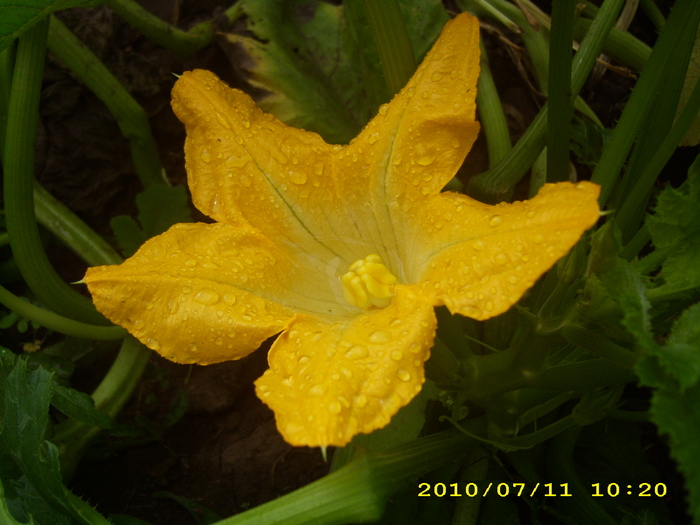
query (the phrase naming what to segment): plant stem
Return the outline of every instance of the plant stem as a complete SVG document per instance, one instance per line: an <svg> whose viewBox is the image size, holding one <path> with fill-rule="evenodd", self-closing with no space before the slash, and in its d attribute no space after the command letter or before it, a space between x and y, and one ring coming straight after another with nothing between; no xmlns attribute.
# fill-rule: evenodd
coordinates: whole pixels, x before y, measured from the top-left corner
<svg viewBox="0 0 700 525"><path fill-rule="evenodd" d="M549 51L548 99L549 105L547 133L547 182L555 182L569 180L569 156L570 126L573 110L571 91L572 45L572 38L573 24L576 6L575 2L558 0L553 2L552 13L552 28Z"/></svg>
<svg viewBox="0 0 700 525"><path fill-rule="evenodd" d="M405 484L449 461L456 461L476 443L456 431L446 431L403 445L385 453L364 453L343 467L319 480L282 497L238 515L219 521L214 525L266 525L279 524L290 525L314 523L322 523L326 525L374 521L380 518L387 498Z"/></svg>
<svg viewBox="0 0 700 525"><path fill-rule="evenodd" d="M392 96L400 91L408 81L416 69L417 65L407 28L399 7L397 0L385 0L378 2L371 0L363 0L374 39L380 58L388 90Z"/></svg>
<svg viewBox="0 0 700 525"><path fill-rule="evenodd" d="M10 292L0 285L0 303L21 316L39 324L51 330L67 335L89 339L104 340L114 340L123 338L127 333L123 328L116 326L99 326L76 321L39 307L23 300Z"/></svg>
<svg viewBox="0 0 700 525"><path fill-rule="evenodd" d="M612 192L615 183L631 148L644 124L665 80L665 71L669 63L673 63L675 55L683 44L688 42L688 36L692 30L693 38L697 29L700 6L695 0L678 0L665 26L633 91L613 134L603 152L591 180L601 186L600 203L606 203Z"/></svg>
<svg viewBox="0 0 700 525"><path fill-rule="evenodd" d="M134 168L144 187L154 184L168 183L159 159L155 142L153 138L146 113L99 59L58 19L52 15L48 39L49 50L62 62L104 103L116 119L122 133L129 141Z"/></svg>
<svg viewBox="0 0 700 525"><path fill-rule="evenodd" d="M10 236L13 255L26 282L35 294L50 308L69 317L97 324L108 324L107 320L98 313L90 301L68 286L56 272L50 263L42 246L34 212L33 186L34 148L38 117L39 101L48 28L48 17L23 34L19 41L9 107L4 159L4 194L7 232Z"/></svg>
<svg viewBox="0 0 700 525"><path fill-rule="evenodd" d="M186 32L164 21L131 0L109 0L105 3L121 18L129 24L136 28L145 36L154 42L173 51L179 55L184 56L194 53L212 42L215 33L211 24L206 28L202 28L196 33Z"/></svg>
<svg viewBox="0 0 700 525"><path fill-rule="evenodd" d="M512 147L511 139L505 114L495 85L483 40L480 40L481 52L480 58L481 72L478 80L477 91L477 108L479 116L486 138L490 166L497 165L508 153Z"/></svg>
<svg viewBox="0 0 700 525"><path fill-rule="evenodd" d="M98 235L71 211L47 192L39 183L35 181L34 188L34 196L36 217L39 222L61 240L77 255L91 266L106 264L119 264L123 259L103 238Z"/></svg>
<svg viewBox="0 0 700 525"><path fill-rule="evenodd" d="M545 104L521 138L504 160L487 171L472 178L468 185L468 193L478 199L487 202L494 202L509 197L515 185L538 157L546 142L545 136L549 105ZM603 44L615 21L624 0L606 0L580 46L573 60L571 87L573 96L578 94L602 49Z"/></svg>

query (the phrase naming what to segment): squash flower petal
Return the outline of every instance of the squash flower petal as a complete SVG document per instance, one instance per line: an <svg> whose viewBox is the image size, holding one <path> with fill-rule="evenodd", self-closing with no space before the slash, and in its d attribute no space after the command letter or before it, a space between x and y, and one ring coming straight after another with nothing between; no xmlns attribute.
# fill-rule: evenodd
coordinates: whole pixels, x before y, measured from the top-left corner
<svg viewBox="0 0 700 525"><path fill-rule="evenodd" d="M464 195L440 191L455 174L479 133L474 110L479 66L479 26L476 18L464 13L447 24L440 37L405 88L347 145L328 145L317 134L289 127L260 110L247 95L226 85L209 71L184 72L173 88L173 109L188 130L185 148L188 181L195 205L218 223L178 225L145 243L135 255L120 265L90 268L84 279L99 310L162 355L177 362L206 364L241 358L256 349L266 339L280 333L268 355L270 368L256 382L256 394L274 411L278 429L288 443L299 446L344 446L356 435L381 428L420 391L436 330L435 306L446 305L450 311L477 319L487 319L508 310L599 218L598 187L588 182L548 184L530 201L489 206Z"/></svg>

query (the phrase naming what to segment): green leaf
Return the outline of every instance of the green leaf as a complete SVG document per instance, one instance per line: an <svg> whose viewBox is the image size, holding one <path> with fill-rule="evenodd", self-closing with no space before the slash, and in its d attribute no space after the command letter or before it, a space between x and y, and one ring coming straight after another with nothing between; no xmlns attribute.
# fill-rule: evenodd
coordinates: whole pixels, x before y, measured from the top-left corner
<svg viewBox="0 0 700 525"><path fill-rule="evenodd" d="M67 416L73 419L107 429L114 427L115 423L109 416L97 409L91 396L71 388L52 383L51 388L51 404Z"/></svg>
<svg viewBox="0 0 700 525"><path fill-rule="evenodd" d="M105 0L0 0L0 51L6 48L15 39L19 37L22 33L47 16L54 12L64 9L76 7L86 7L100 5Z"/></svg>
<svg viewBox="0 0 700 525"><path fill-rule="evenodd" d="M133 255L142 244L150 238L164 232L172 225L182 222L191 222L192 218L188 204L188 198L187 189L183 186L177 186L171 187L159 184L150 186L136 196L136 202L138 209L138 223L128 216L117 216L110 221L123 253L127 257Z"/></svg>
<svg viewBox="0 0 700 525"><path fill-rule="evenodd" d="M18 359L14 367L6 377L2 399L4 407L2 431L0 435L0 445L25 475L17 483L16 488L18 495L28 496L21 502L26 515L36 514L34 504L42 500L55 511L66 517L80 520L79 516L66 497L66 489L62 482L57 447L46 439L49 428L49 409L51 394L52 374L41 368L29 372L24 359ZM3 356L3 368L5 372L11 361ZM45 512L45 506L40 504L41 512Z"/></svg>
<svg viewBox="0 0 700 525"><path fill-rule="evenodd" d="M198 525L207 525L214 524L222 519L221 517L211 510L203 505L189 499L177 495L167 491L160 491L153 494L153 498L166 498L171 499L186 508L188 512L192 515Z"/></svg>
<svg viewBox="0 0 700 525"><path fill-rule="evenodd" d="M685 292L700 287L700 156L689 169L688 178L678 189L667 187L658 197L654 215L648 217L646 223L656 250L665 256L662 266L661 275L664 284L650 292L650 297Z"/></svg>
<svg viewBox="0 0 700 525"><path fill-rule="evenodd" d="M12 514L8 505L10 499L6 496L1 478L0 481L0 523L3 523L5 525L34 525L35 523L34 519L30 516L28 521L21 522L16 520Z"/></svg>
<svg viewBox="0 0 700 525"><path fill-rule="evenodd" d="M377 52L372 43L372 35L363 10L359 5L338 6L316 0L243 0L240 5L247 18L247 29L253 36L234 34L225 35L232 45L228 50L232 56L232 64L243 67L249 75L249 84L270 93L259 101L260 106L287 124L319 133L330 143L348 143L389 98ZM421 58L433 43L449 17L438 0L402 0L402 10L417 58ZM240 57L240 47L244 52L245 57Z"/></svg>

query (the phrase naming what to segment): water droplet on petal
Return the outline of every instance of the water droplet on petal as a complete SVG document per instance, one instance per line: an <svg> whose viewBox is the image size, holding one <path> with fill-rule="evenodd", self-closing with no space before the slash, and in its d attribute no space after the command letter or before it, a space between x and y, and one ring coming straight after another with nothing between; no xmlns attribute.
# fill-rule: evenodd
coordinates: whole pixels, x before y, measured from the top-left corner
<svg viewBox="0 0 700 525"><path fill-rule="evenodd" d="M427 166L433 163L436 157L434 154L426 154L417 158L416 161L419 165L423 166Z"/></svg>
<svg viewBox="0 0 700 525"><path fill-rule="evenodd" d="M355 397L354 403L357 408L362 408L366 406L368 402L368 398L363 394L360 394Z"/></svg>
<svg viewBox="0 0 700 525"><path fill-rule="evenodd" d="M388 332L379 330L374 332L369 335L369 340L371 343L380 344L387 343L391 341L391 334Z"/></svg>
<svg viewBox="0 0 700 525"><path fill-rule="evenodd" d="M382 104L379 108L378 110L379 114L384 115L386 115L388 111L389 105L387 104Z"/></svg>
<svg viewBox="0 0 700 525"><path fill-rule="evenodd" d="M495 262L500 265L506 264L507 263L509 259L507 255L503 253L498 253L495 257Z"/></svg>
<svg viewBox="0 0 700 525"><path fill-rule="evenodd" d="M346 350L345 357L349 359L361 359L367 357L369 353L367 347L363 345L355 345Z"/></svg>
<svg viewBox="0 0 700 525"><path fill-rule="evenodd" d="M328 406L328 411L332 414L338 414L340 413L342 408L340 402L338 401L332 401Z"/></svg>
<svg viewBox="0 0 700 525"><path fill-rule="evenodd" d="M399 369L397 372L397 376L400 380L405 382L410 381L411 377L411 376L410 372L405 369Z"/></svg>
<svg viewBox="0 0 700 525"><path fill-rule="evenodd" d="M538 234L533 237L533 242L537 244L540 244L545 241L543 236Z"/></svg>
<svg viewBox="0 0 700 525"><path fill-rule="evenodd" d="M313 386L308 390L307 395L311 397L321 397L326 393L327 389L326 385L321 384L317 384Z"/></svg>
<svg viewBox="0 0 700 525"><path fill-rule="evenodd" d="M399 350L395 350L391 352L390 356L392 360L396 361L400 361L403 357L403 353Z"/></svg>
<svg viewBox="0 0 700 525"><path fill-rule="evenodd" d="M154 350L156 350L160 349L160 342L157 340L153 338L148 338L146 342L146 346Z"/></svg>
<svg viewBox="0 0 700 525"><path fill-rule="evenodd" d="M189 259L185 261L185 266L188 267L193 267L197 265L197 261L194 259Z"/></svg>
<svg viewBox="0 0 700 525"><path fill-rule="evenodd" d="M494 227L496 227L502 224L503 220L501 216L499 215L494 215L490 218L489 222L489 226Z"/></svg>
<svg viewBox="0 0 700 525"><path fill-rule="evenodd" d="M442 72L437 71L433 73L432 72L431 79L432 81L436 82L440 81L443 77L444 76Z"/></svg>
<svg viewBox="0 0 700 525"><path fill-rule="evenodd" d="M144 327L145 323L144 321L139 319L140 320L136 320L133 324L133 328L137 330L139 330Z"/></svg>
<svg viewBox="0 0 700 525"><path fill-rule="evenodd" d="M245 120L243 121L243 125L246 129L250 128L251 125L249 121L247 120Z"/></svg>
<svg viewBox="0 0 700 525"><path fill-rule="evenodd" d="M188 286L183 286L182 290L181 290L183 294L188 294L192 292L192 288Z"/></svg>
<svg viewBox="0 0 700 525"><path fill-rule="evenodd" d="M299 185L305 184L307 180L307 176L305 172L303 171L298 171L294 172L290 172L290 179L292 183Z"/></svg>
<svg viewBox="0 0 700 525"><path fill-rule="evenodd" d="M213 305L219 301L219 295L216 291L209 289L204 289L195 294L194 300L199 303L205 305Z"/></svg>
<svg viewBox="0 0 700 525"><path fill-rule="evenodd" d="M208 163L211 161L211 156L208 150L202 150L200 157L203 162Z"/></svg>

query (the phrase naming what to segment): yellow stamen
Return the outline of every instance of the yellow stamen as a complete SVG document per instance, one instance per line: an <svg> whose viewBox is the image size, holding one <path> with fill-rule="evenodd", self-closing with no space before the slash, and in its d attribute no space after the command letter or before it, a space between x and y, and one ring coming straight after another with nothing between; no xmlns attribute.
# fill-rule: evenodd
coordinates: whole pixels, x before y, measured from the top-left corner
<svg viewBox="0 0 700 525"><path fill-rule="evenodd" d="M364 309L371 307L383 308L389 305L394 294L393 289L398 280L386 266L379 255L372 254L354 262L349 268L348 272L341 277L344 297L349 304Z"/></svg>

